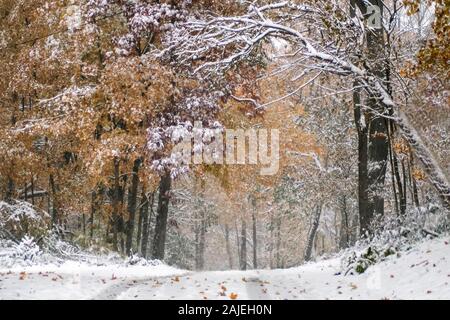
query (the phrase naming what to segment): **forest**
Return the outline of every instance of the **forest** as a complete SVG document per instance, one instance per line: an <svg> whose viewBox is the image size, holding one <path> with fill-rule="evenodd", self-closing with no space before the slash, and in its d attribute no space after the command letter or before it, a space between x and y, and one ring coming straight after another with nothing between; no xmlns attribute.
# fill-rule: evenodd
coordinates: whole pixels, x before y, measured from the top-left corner
<svg viewBox="0 0 450 320"><path fill-rule="evenodd" d="M369 277L366 273L412 247L445 243L444 249L432 250L448 258L448 233L450 229L450 119L449 115L450 1L439 0L0 0L0 280L9 268L92 259L150 268L162 268L173 277L172 285L183 275L169 270L188 270L200 278L207 271L241 270L243 279L252 278L244 272L266 270L268 277L277 277L279 272L338 257L341 277ZM422 293L436 294L435 298L450 298L447 282ZM223 288L216 296L234 299L242 295L237 287L234 294ZM14 290L0 285L0 300ZM398 292L393 298L409 297ZM324 298L322 291L312 298Z"/></svg>

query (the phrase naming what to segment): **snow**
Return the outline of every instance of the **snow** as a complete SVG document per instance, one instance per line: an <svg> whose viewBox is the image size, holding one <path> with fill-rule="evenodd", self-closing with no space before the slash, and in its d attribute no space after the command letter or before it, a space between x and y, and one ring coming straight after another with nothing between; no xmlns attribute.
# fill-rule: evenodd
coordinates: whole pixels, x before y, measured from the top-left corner
<svg viewBox="0 0 450 320"><path fill-rule="evenodd" d="M41 265L0 269L0 299L226 299L300 299L450 299L450 237L446 236L432 240L426 240L410 249L389 257L384 261L371 267L364 274L343 276L340 272L341 266L341 257L307 264L296 268L269 270L192 272L178 269L161 264L148 266L124 265L117 264L97 266L79 262L67 262L61 265Z"/></svg>
<svg viewBox="0 0 450 320"><path fill-rule="evenodd" d="M107 294L120 288L120 290L125 290L131 285L145 279L147 280L155 277L160 278L168 276L182 275L187 272L162 264L151 266L133 266L113 265L95 266L82 262L68 261L60 265L54 264L42 265L38 265L27 267L15 267L7 269L0 269L0 299L93 299L99 299L108 298Z"/></svg>

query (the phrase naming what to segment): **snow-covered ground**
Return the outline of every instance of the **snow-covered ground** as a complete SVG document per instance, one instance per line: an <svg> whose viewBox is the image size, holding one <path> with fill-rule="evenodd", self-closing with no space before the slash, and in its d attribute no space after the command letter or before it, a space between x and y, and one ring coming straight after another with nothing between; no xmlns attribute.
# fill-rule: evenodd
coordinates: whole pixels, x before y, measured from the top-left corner
<svg viewBox="0 0 450 320"><path fill-rule="evenodd" d="M408 251L400 252L399 256L391 256L384 261L370 268L362 275L343 275L337 274L340 269L340 259L325 260L290 269L243 271L194 272L179 270L162 264L151 266L138 266L115 264L104 266L89 265L85 263L67 262L60 265L41 265L0 269L0 299L450 299L450 240L448 236L442 238L424 241Z"/></svg>

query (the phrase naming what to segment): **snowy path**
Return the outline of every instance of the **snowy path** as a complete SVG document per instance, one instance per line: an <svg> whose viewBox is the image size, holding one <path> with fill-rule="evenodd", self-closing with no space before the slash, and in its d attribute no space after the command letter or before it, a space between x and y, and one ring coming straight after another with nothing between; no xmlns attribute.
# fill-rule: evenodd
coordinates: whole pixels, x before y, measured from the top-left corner
<svg viewBox="0 0 450 320"><path fill-rule="evenodd" d="M450 299L450 252L449 237L423 242L412 250L402 253L400 257L391 257L386 261L371 268L363 275L351 276L335 275L339 268L339 259L323 261L285 270L273 270L206 272L190 272L176 269L162 265L154 267L81 266L74 263L57 267L39 266L27 268L7 270L0 270L0 299L228 299L389 299Z"/></svg>

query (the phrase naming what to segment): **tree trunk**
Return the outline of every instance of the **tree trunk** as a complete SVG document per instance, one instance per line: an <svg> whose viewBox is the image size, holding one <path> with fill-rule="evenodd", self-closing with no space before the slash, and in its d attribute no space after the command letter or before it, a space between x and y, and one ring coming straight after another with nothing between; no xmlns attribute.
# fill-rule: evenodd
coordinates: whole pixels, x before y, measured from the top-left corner
<svg viewBox="0 0 450 320"><path fill-rule="evenodd" d="M378 97L373 96L369 96L366 103L370 110L366 116L359 107L360 101L359 93L354 89L355 119L357 125L359 145L359 189L358 194L359 198L360 232L362 236L366 236L372 232L371 228L371 224L374 218L384 214L384 187L388 154L388 131L387 120L378 114L383 114L385 108L379 102ZM368 54L368 58L367 64L370 65L371 72L380 79L386 78L384 61L385 43L382 23L380 25L370 26L370 30L366 34ZM383 5L381 0L357 1L351 0L350 12L351 16L355 16L355 10L357 6L365 16L366 22L369 23L373 13L369 12L368 8L373 6L378 9L381 16L383 15ZM361 125L363 118L368 118L368 124ZM376 18L377 22L382 21Z"/></svg>
<svg viewBox="0 0 450 320"><path fill-rule="evenodd" d="M350 234L349 220L347 208L347 200L345 195L343 195L341 201L341 223L340 234L339 245L340 249L344 249L349 247L350 241L350 237L349 232Z"/></svg>
<svg viewBox="0 0 450 320"><path fill-rule="evenodd" d="M408 183L407 180L407 176L405 164L405 159L402 159L401 163L403 179L403 195L404 199L403 200L403 204L404 208L403 209L403 213L407 212L406 211L407 205L407 187Z"/></svg>
<svg viewBox="0 0 450 320"><path fill-rule="evenodd" d="M146 188L142 187L141 196L141 201L139 207L139 214L137 230L136 243L137 252L141 254L142 255L141 249L142 231L142 227L144 216L146 213L143 209L145 202L149 200L146 199L145 189Z"/></svg>
<svg viewBox="0 0 450 320"><path fill-rule="evenodd" d="M375 113L382 114L385 110L384 106L379 103L378 97L370 96L367 103L371 110L370 114L369 131L368 166L368 189L369 193L368 210L368 218L371 223L374 218L384 215L384 203L385 181L389 147L388 142L388 120ZM367 34L367 44L368 54L371 72L380 79L385 79L386 75L384 54L385 50L384 30L381 25L371 29ZM384 5L381 0L369 0L370 5L376 6L380 11L382 18ZM369 228L369 232L374 231Z"/></svg>
<svg viewBox="0 0 450 320"><path fill-rule="evenodd" d="M252 212L252 227L253 235L252 233L253 239L253 268L256 269L258 268L257 261L257 236L256 219L256 215L254 209Z"/></svg>
<svg viewBox="0 0 450 320"><path fill-rule="evenodd" d="M118 236L119 204L119 200L120 184L119 180L120 176L119 165L119 160L118 158L114 158L114 183L112 201L112 218L113 240L113 250L118 251Z"/></svg>
<svg viewBox="0 0 450 320"><path fill-rule="evenodd" d="M274 227L274 218L272 213L270 216L270 233L269 240L270 238L269 247L269 265L270 269L274 269L274 253L273 255L274 247L273 231Z"/></svg>
<svg viewBox="0 0 450 320"><path fill-rule="evenodd" d="M166 172L161 178L159 188L159 192L157 212L155 230L154 238L152 246L152 255L153 259L163 260L165 252L165 244L167 227L168 209L170 197L171 183L171 177L169 172Z"/></svg>
<svg viewBox="0 0 450 320"><path fill-rule="evenodd" d="M200 221L198 221L196 231L196 269L199 270L203 270L204 268L204 260L205 244L206 228L206 224L205 213L203 209L204 208L201 208L200 215Z"/></svg>
<svg viewBox="0 0 450 320"><path fill-rule="evenodd" d="M370 224L370 220L367 209L368 203L368 131L365 116L361 109L361 101L360 90L354 89L353 93L354 115L357 132L358 142L358 207L359 213L360 233L363 234L368 230ZM356 87L357 83L353 86Z"/></svg>
<svg viewBox="0 0 450 320"><path fill-rule="evenodd" d="M91 241L93 239L94 227L94 220L96 209L97 211L96 200L97 195L96 191L92 191L91 196L91 212L89 220L90 226L90 237Z"/></svg>
<svg viewBox="0 0 450 320"><path fill-rule="evenodd" d="M5 196L5 201L9 203L11 203L14 197L15 190L15 186L14 181L11 177L12 176L8 176L7 179L7 188Z"/></svg>
<svg viewBox="0 0 450 320"><path fill-rule="evenodd" d="M388 129L388 133L389 153L389 159L391 166L391 180L394 198L395 211L398 216L399 213L399 203L397 193L396 179L394 163L394 154L392 138L392 130L394 123L390 122Z"/></svg>
<svg viewBox="0 0 450 320"><path fill-rule="evenodd" d="M230 270L234 268L233 267L232 257L230 244L229 233L229 228L228 224L225 224L225 238L226 250L228 258L229 268Z"/></svg>
<svg viewBox="0 0 450 320"><path fill-rule="evenodd" d="M411 177L413 192L413 198L416 208L418 208L419 210L420 205L417 186L416 179L414 176L414 159L412 153L411 155L411 161L410 159L411 167L410 165L411 171Z"/></svg>
<svg viewBox="0 0 450 320"><path fill-rule="evenodd" d="M401 179L398 163L398 159L396 154L394 150L393 153L393 161L394 161L393 165L395 178L397 182L397 187L399 194L400 214L404 214L406 211L406 197L404 193L403 185Z"/></svg>
<svg viewBox="0 0 450 320"><path fill-rule="evenodd" d="M241 265L241 257L240 238L238 225L236 221L235 222L235 227L236 239L236 243L238 258L238 262L240 268Z"/></svg>
<svg viewBox="0 0 450 320"><path fill-rule="evenodd" d="M149 206L153 207L154 191L151 195L152 199L151 204L149 204L149 199L144 193L143 197L143 201L145 201L143 206L141 209L141 214L143 214L143 224L141 251L142 256L145 258L147 257L147 251L149 236L150 225L149 220Z"/></svg>
<svg viewBox="0 0 450 320"><path fill-rule="evenodd" d="M204 257L206 245L206 220L205 213L202 209L201 224L200 234L199 253L200 253L199 258L199 270L203 270L204 268Z"/></svg>
<svg viewBox="0 0 450 320"><path fill-rule="evenodd" d="M49 185L52 195L52 210L51 217L52 217L51 221L52 227L55 227L58 223L59 222L58 219L57 204L56 195L56 187L53 174L50 174L49 177Z"/></svg>
<svg viewBox="0 0 450 320"><path fill-rule="evenodd" d="M86 236L86 217L84 212L82 215L82 228L84 239Z"/></svg>
<svg viewBox="0 0 450 320"><path fill-rule="evenodd" d="M370 224L374 218L384 215L384 203L385 181L386 171L388 156L387 129L386 119L377 116L371 120L370 125L368 156L369 159L368 164L368 189L369 193L368 197L367 218ZM366 225L367 229L370 233L370 225Z"/></svg>
<svg viewBox="0 0 450 320"><path fill-rule="evenodd" d="M304 261L306 262L311 260L312 251L314 244L315 237L319 226L320 219L322 208L322 204L321 204L316 207L316 209L315 216L314 216L310 229L306 246L304 257Z"/></svg>
<svg viewBox="0 0 450 320"><path fill-rule="evenodd" d="M32 172L31 177L31 199L33 207L35 205L34 192L34 177Z"/></svg>
<svg viewBox="0 0 450 320"><path fill-rule="evenodd" d="M276 266L277 268L281 268L281 225L282 222L280 217L277 217L276 220Z"/></svg>
<svg viewBox="0 0 450 320"><path fill-rule="evenodd" d="M240 241L241 239L240 262L240 269L242 270L246 270L247 268L247 236L246 223L244 219L242 221L241 237Z"/></svg>
<svg viewBox="0 0 450 320"><path fill-rule="evenodd" d="M142 160L139 158L134 161L132 175L131 184L129 188L128 195L127 207L128 213L128 219L126 231L126 251L127 255L132 255L132 246L134 230L137 198L139 179L138 173L140 165Z"/></svg>

